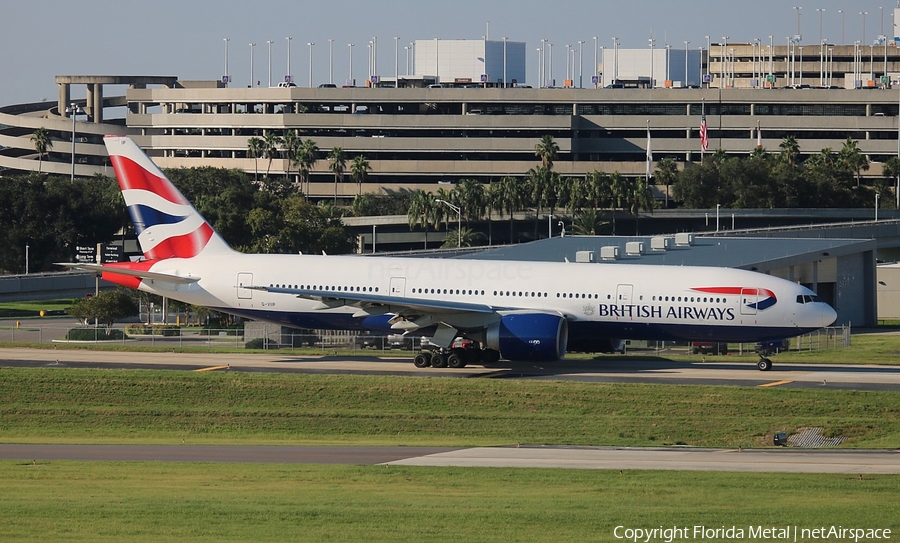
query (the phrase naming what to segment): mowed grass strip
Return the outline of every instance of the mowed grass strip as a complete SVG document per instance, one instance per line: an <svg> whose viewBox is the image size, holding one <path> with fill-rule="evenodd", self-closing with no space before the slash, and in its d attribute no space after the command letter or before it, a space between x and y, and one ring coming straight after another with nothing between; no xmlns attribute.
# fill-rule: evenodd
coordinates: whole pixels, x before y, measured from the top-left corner
<svg viewBox="0 0 900 543"><path fill-rule="evenodd" d="M44 368L0 368L0 439L7 442L125 443L388 444L461 446L511 444L556 444L640 446L680 444L711 447L770 447L774 433L812 426L823 427L826 435L846 435L848 447L900 447L900 406L893 392L637 384L615 384L548 381L210 372Z"/></svg>
<svg viewBox="0 0 900 543"><path fill-rule="evenodd" d="M820 527L834 525L899 529L900 509L895 498L900 477L847 475L511 469L309 465L45 462L31 463L0 461L0 521L3 525L3 541L288 541L614 541L615 526L652 528L678 526L732 527L777 526Z"/></svg>

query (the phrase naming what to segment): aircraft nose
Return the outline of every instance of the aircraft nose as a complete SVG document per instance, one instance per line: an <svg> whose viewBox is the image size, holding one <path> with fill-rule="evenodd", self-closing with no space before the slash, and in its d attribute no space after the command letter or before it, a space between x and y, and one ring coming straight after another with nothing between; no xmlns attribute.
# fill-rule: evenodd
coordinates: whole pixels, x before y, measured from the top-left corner
<svg viewBox="0 0 900 543"><path fill-rule="evenodd" d="M821 327L825 327L829 326L835 322L837 317L836 311L829 305L823 303L821 311Z"/></svg>

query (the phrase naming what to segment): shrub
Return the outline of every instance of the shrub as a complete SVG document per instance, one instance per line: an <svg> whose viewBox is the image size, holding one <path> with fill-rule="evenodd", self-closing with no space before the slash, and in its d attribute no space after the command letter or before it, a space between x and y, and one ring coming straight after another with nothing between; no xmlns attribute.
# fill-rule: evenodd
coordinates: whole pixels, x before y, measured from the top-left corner
<svg viewBox="0 0 900 543"><path fill-rule="evenodd" d="M245 343L245 348L250 349L275 349L279 348L278 343L267 338L255 338Z"/></svg>
<svg viewBox="0 0 900 543"><path fill-rule="evenodd" d="M66 340L77 341L120 341L127 338L126 334L121 330L117 329L95 328L75 328L69 330L66 336Z"/></svg>

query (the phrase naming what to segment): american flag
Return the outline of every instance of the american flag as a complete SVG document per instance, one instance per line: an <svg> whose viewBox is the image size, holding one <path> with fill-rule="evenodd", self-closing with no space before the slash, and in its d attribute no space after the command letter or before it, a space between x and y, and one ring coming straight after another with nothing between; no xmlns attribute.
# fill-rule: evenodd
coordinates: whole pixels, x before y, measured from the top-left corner
<svg viewBox="0 0 900 543"><path fill-rule="evenodd" d="M700 129L699 131L701 148L704 153L708 148L709 141L707 128L706 117L704 113L701 117Z"/></svg>

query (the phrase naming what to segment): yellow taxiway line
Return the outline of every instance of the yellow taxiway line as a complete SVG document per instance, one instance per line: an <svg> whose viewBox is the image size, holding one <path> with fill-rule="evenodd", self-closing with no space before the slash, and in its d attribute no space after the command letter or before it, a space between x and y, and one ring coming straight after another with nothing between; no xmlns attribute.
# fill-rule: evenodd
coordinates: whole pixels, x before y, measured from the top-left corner
<svg viewBox="0 0 900 543"><path fill-rule="evenodd" d="M219 366L215 366L202 368L194 370L192 371L197 372L202 372L211 371L229 368L231 366L227 365L221 365Z"/></svg>
<svg viewBox="0 0 900 543"><path fill-rule="evenodd" d="M794 381L788 380L780 380L782 381L777 381L769 383L758 385L760 387L770 387L782 385L787 384L792 382Z"/></svg>

